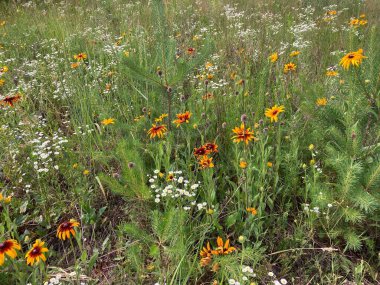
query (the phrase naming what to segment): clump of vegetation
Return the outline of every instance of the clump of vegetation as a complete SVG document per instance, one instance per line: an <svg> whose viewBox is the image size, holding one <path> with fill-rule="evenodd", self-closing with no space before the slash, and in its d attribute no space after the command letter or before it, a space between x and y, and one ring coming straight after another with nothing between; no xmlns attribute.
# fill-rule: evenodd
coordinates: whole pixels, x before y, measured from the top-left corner
<svg viewBox="0 0 380 285"><path fill-rule="evenodd" d="M0 8L0 284L214 284L379 284L380 204L380 100L379 6L375 0L294 2L279 1L125 1L119 0L47 1L2 1Z"/></svg>

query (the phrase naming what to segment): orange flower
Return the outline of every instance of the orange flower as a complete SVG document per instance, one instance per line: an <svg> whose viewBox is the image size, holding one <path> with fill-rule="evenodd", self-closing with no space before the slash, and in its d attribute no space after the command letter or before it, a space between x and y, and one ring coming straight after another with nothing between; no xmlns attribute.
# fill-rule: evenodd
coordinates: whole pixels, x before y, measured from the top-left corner
<svg viewBox="0 0 380 285"><path fill-rule="evenodd" d="M152 124L152 127L148 130L147 134L151 136L150 137L151 139L157 136L159 138L163 138L164 135L167 131L166 125L160 125Z"/></svg>
<svg viewBox="0 0 380 285"><path fill-rule="evenodd" d="M252 215L256 215L257 214L257 210L256 209L252 207L248 207L247 209L246 207L246 211L251 213Z"/></svg>
<svg viewBox="0 0 380 285"><path fill-rule="evenodd" d="M236 135L232 137L234 143L239 143L243 141L247 144L252 140L256 140L256 139L253 134L254 134L254 131L249 128L245 128L245 125L242 123L240 127L236 127L231 131Z"/></svg>
<svg viewBox="0 0 380 285"><path fill-rule="evenodd" d="M212 250L212 254L215 255L226 255L231 253L236 250L234 247L230 247L230 242L228 238L224 244L222 237L218 237L217 240L217 246L218 246L216 250Z"/></svg>
<svg viewBox="0 0 380 285"><path fill-rule="evenodd" d="M188 111L184 112L186 113L180 113L176 115L177 119L173 121L177 126L178 128L181 124L185 123L189 123L190 118L192 114Z"/></svg>
<svg viewBox="0 0 380 285"><path fill-rule="evenodd" d="M14 107L14 103L15 103L21 100L21 94L17 93L16 95L12 96L8 96L3 99L0 101L0 105L8 106L13 107Z"/></svg>
<svg viewBox="0 0 380 285"><path fill-rule="evenodd" d="M203 157L202 155L202 159L201 157L199 161L200 166L202 169L209 168L213 168L214 166L213 161L212 163L213 158L211 157L206 156L208 155L204 155Z"/></svg>
<svg viewBox="0 0 380 285"><path fill-rule="evenodd" d="M16 249L21 251L21 247L17 241L12 239L8 239L10 240L5 240L5 241L0 243L0 266L4 264L5 258L5 254L12 259L15 259L17 255Z"/></svg>
<svg viewBox="0 0 380 285"><path fill-rule="evenodd" d="M211 257L212 255L212 250L209 242L208 241L206 247L203 247L200 253L200 256L204 258L207 257Z"/></svg>
<svg viewBox="0 0 380 285"><path fill-rule="evenodd" d="M83 61L87 58L87 54L85 53L80 53L76 55L74 55L74 59L76 59L78 61Z"/></svg>
<svg viewBox="0 0 380 285"><path fill-rule="evenodd" d="M218 151L218 145L214 143L205 143L203 147L210 153L217 153Z"/></svg>
<svg viewBox="0 0 380 285"><path fill-rule="evenodd" d="M326 106L328 101L325 97L321 98L318 98L316 101L316 105L319 106Z"/></svg>
<svg viewBox="0 0 380 285"><path fill-rule="evenodd" d="M79 222L71 218L69 222L65 222L60 224L57 230L57 237L62 240L65 240L66 238L70 238L70 232L74 237L76 235L74 228L79 226Z"/></svg>
<svg viewBox="0 0 380 285"><path fill-rule="evenodd" d="M30 250L29 250L25 256L27 260L27 264L33 265L36 261L37 264L40 260L41 259L42 261L46 261L46 258L44 254L44 253L49 251L48 250L46 247L44 247L45 242L43 242L39 239L37 239Z"/></svg>
<svg viewBox="0 0 380 285"><path fill-rule="evenodd" d="M277 61L278 59L278 53L276 52L274 53L272 53L269 57L270 61L273 63Z"/></svg>
<svg viewBox="0 0 380 285"><path fill-rule="evenodd" d="M239 167L243 169L245 169L247 167L248 163L245 161L243 160L239 162Z"/></svg>

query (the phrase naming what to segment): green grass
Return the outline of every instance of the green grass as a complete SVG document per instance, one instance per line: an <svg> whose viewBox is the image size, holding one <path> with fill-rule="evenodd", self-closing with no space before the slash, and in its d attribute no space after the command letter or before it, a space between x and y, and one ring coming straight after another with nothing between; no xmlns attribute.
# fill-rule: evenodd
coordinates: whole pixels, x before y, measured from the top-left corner
<svg viewBox="0 0 380 285"><path fill-rule="evenodd" d="M5 254L5 262L0 267L0 284L54 284L54 278L63 284L275 284L375 284L379 282L380 123L379 42L379 7L376 0L356 1L162 1L80 1L0 2L0 79L5 80L0 88L0 217L0 262L4 240L15 239L20 245L16 259ZM38 238L47 246L46 261L33 266L27 265L25 256ZM215 143L218 150L207 154L214 166L202 168L193 151L207 143ZM342 56L363 48L365 57L359 66L344 70L339 64ZM75 237L60 241L56 235L58 226L71 219L79 221ZM246 144L234 142L232 129L242 124L254 131L255 139ZM151 138L147 133L153 124L165 124L167 131L164 136ZM265 109L282 105L285 109L274 123L265 115ZM217 244L217 237L230 242L230 251L223 255ZM173 120L186 111L191 112L191 117L177 127ZM367 24L351 27L349 21L362 15ZM85 53L88 57L75 68L74 55ZM284 65L291 62L296 65L296 71L284 73ZM3 99L18 95L22 98L11 106ZM208 241L214 251L209 253L210 259L204 259ZM272 63L268 57L276 51L279 59ZM337 70L338 76L326 76L327 70ZM318 106L316 101L323 98L327 100L325 106ZM105 125L102 120L114 118L114 124ZM293 57L289 53L298 50L300 54ZM155 121L163 114L168 114L160 121ZM10 70L1 73L4 65ZM246 208L255 208L253 214Z"/></svg>

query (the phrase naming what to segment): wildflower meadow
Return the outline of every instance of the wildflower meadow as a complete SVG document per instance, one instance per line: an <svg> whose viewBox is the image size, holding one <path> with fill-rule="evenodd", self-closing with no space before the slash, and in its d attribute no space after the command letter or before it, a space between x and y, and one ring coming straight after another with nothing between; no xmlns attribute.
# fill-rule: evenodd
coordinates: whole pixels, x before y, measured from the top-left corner
<svg viewBox="0 0 380 285"><path fill-rule="evenodd" d="M0 9L0 285L87 285L100 284L195 285L326 284L359 285L380 284L380 0L88 0L1 0Z"/></svg>

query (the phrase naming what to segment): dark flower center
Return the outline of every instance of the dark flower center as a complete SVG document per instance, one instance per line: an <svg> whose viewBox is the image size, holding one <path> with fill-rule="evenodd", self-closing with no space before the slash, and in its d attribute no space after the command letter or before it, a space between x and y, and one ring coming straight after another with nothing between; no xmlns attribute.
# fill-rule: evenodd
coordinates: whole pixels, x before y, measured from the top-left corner
<svg viewBox="0 0 380 285"><path fill-rule="evenodd" d="M351 59L355 57L353 54L351 54L347 56L349 57L347 58Z"/></svg>
<svg viewBox="0 0 380 285"><path fill-rule="evenodd" d="M40 253L40 249L38 248L34 248L31 253L34 255L36 255Z"/></svg>

